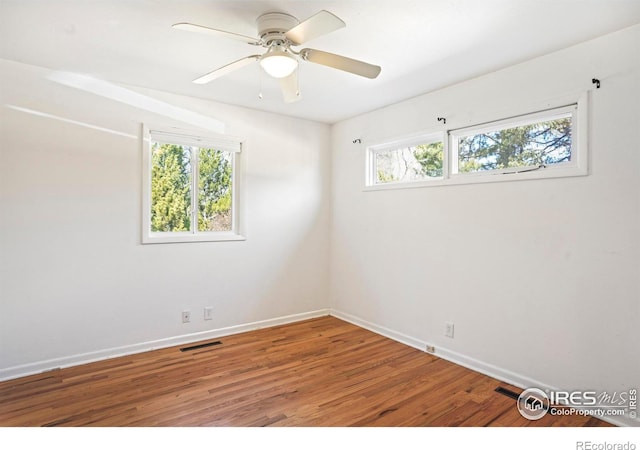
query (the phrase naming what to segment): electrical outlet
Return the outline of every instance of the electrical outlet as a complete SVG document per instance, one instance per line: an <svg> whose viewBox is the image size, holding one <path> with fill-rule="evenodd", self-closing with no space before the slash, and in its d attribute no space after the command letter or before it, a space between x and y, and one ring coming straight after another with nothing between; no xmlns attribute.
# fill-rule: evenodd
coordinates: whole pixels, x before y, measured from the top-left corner
<svg viewBox="0 0 640 450"><path fill-rule="evenodd" d="M191 314L189 310L186 310L182 312L182 322L185 323L189 323L191 320Z"/></svg>
<svg viewBox="0 0 640 450"><path fill-rule="evenodd" d="M426 352L431 353L433 353L432 354L436 352L435 346L431 345L427 345L426 348Z"/></svg>
<svg viewBox="0 0 640 450"><path fill-rule="evenodd" d="M212 320L213 318L213 308L209 306L204 308L204 320Z"/></svg>
<svg viewBox="0 0 640 450"><path fill-rule="evenodd" d="M451 338L455 337L454 336L454 323L450 322L445 322L445 336Z"/></svg>

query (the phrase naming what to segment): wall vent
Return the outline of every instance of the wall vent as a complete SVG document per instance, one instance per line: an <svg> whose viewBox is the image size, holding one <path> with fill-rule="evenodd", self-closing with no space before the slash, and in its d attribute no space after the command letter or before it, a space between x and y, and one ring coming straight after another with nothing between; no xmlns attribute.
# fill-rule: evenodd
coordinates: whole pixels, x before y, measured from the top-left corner
<svg viewBox="0 0 640 450"><path fill-rule="evenodd" d="M515 400L517 400L519 396L519 394L508 389L501 387L497 387L494 392L497 392L511 398Z"/></svg>
<svg viewBox="0 0 640 450"><path fill-rule="evenodd" d="M180 351L183 352L195 350L213 346L220 345L223 343L220 341L214 341L212 342L204 343L186 347L180 348Z"/></svg>

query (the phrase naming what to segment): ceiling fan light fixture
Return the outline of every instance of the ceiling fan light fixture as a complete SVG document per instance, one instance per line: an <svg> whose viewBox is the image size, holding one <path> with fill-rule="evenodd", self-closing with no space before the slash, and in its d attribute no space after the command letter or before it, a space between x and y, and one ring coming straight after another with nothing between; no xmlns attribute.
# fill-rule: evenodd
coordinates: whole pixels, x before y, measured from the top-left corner
<svg viewBox="0 0 640 450"><path fill-rule="evenodd" d="M288 52L278 47L273 47L260 58L260 64L267 74L275 78L284 78L292 74L298 66L298 62L296 58Z"/></svg>

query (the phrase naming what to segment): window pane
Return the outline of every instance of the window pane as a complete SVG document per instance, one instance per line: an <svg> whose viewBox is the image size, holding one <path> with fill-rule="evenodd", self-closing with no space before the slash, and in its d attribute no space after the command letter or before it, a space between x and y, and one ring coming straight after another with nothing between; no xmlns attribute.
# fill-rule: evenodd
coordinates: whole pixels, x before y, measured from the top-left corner
<svg viewBox="0 0 640 450"><path fill-rule="evenodd" d="M151 232L181 232L190 230L191 180L190 147L172 144L164 144L152 142L151 207Z"/></svg>
<svg viewBox="0 0 640 450"><path fill-rule="evenodd" d="M571 161L572 115L568 114L564 117L517 127L496 130L464 137L458 138L458 168L457 173L465 173L519 167L548 165Z"/></svg>
<svg viewBox="0 0 640 450"><path fill-rule="evenodd" d="M232 231L232 153L208 148L200 148L199 153L198 206L198 231Z"/></svg>
<svg viewBox="0 0 640 450"><path fill-rule="evenodd" d="M402 182L426 180L433 178L439 178L443 176L443 141L409 147L375 152L375 179L377 184L392 182Z"/></svg>

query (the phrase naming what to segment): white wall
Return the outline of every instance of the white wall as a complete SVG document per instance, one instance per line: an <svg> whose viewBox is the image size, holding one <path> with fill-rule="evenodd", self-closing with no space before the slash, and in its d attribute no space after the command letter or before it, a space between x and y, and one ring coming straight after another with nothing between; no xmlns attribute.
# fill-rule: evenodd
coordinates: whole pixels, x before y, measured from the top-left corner
<svg viewBox="0 0 640 450"><path fill-rule="evenodd" d="M328 293L328 250L330 126L322 124L146 90L99 85L104 93L144 104L157 113L51 81L51 71L1 60L0 137L0 379L82 361L208 336L208 332L264 321L294 320L319 310L326 312ZM193 115L225 121L227 133L245 139L242 215L247 241L235 242L141 245L141 163L140 126L144 122L193 128ZM181 310L192 310L192 324L181 324ZM214 320L203 321L203 307L214 307ZM165 114L186 118L188 124L168 118Z"/></svg>
<svg viewBox="0 0 640 450"><path fill-rule="evenodd" d="M333 129L331 305L337 314L417 345L433 344L441 355L523 385L619 392L640 385L640 140L640 25L614 34L336 124ZM590 89L590 174L584 177L363 192L366 143L372 145L405 134L444 129L435 118L447 117L447 127L455 128L570 102ZM455 322L455 339L444 337L444 321ZM603 87L595 91L590 79L599 77ZM362 145L352 143L360 137Z"/></svg>

